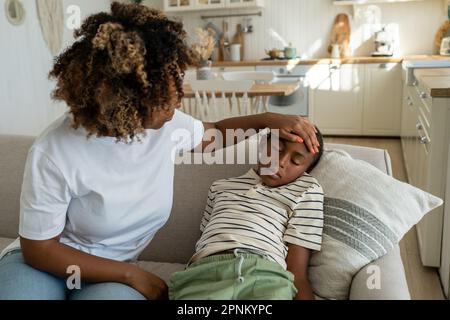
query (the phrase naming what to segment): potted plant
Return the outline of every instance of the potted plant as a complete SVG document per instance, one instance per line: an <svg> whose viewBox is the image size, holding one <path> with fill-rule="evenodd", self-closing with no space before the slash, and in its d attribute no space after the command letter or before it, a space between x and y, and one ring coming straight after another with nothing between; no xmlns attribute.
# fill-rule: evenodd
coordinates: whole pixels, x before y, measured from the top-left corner
<svg viewBox="0 0 450 320"><path fill-rule="evenodd" d="M197 42L192 45L193 50L198 54L200 60L199 65L197 69L197 80L208 80L212 78L212 74L211 69L212 63L210 60L216 45L215 36L215 31L210 28L206 29L198 28L196 30Z"/></svg>

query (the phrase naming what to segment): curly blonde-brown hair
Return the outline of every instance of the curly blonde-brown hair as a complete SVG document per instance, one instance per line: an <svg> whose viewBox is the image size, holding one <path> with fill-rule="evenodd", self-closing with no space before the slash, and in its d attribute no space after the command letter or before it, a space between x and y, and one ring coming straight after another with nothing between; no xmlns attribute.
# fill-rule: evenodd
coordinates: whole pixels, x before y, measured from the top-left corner
<svg viewBox="0 0 450 320"><path fill-rule="evenodd" d="M151 116L153 111L159 109L169 109L183 98L183 77L188 66L197 64L198 57L186 43L186 34L181 23L169 19L159 11L145 6L133 4L122 4L115 2L111 6L111 13L100 13L92 15L85 20L80 29L75 31L76 42L57 57L49 78L58 80L53 95L54 99L65 101L74 117L74 128L84 127L90 135L117 137L118 140L131 141L140 133L144 132L144 123Z"/></svg>

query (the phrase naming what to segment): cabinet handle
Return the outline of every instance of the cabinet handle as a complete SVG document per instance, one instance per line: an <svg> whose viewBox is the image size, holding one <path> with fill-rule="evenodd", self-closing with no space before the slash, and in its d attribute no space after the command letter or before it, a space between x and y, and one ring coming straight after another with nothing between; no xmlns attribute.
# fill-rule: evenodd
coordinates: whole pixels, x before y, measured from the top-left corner
<svg viewBox="0 0 450 320"><path fill-rule="evenodd" d="M409 96L408 95L406 99L409 101L411 101L411 97Z"/></svg>
<svg viewBox="0 0 450 320"><path fill-rule="evenodd" d="M412 85L415 86L417 86L418 85L418 81L416 80L415 80Z"/></svg>
<svg viewBox="0 0 450 320"><path fill-rule="evenodd" d="M422 130L423 128L423 126L420 122L416 124L416 129L418 130Z"/></svg>
<svg viewBox="0 0 450 320"><path fill-rule="evenodd" d="M413 102L411 100L408 104L408 106L411 106L409 107L413 106Z"/></svg>
<svg viewBox="0 0 450 320"><path fill-rule="evenodd" d="M420 98L423 99L427 99L428 97L427 93L425 92L421 92L420 94Z"/></svg>

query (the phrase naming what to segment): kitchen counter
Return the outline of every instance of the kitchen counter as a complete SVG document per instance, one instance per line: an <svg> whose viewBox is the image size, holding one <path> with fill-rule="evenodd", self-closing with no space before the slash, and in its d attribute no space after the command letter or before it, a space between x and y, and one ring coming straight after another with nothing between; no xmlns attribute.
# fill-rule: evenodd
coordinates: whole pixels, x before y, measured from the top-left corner
<svg viewBox="0 0 450 320"><path fill-rule="evenodd" d="M450 57L435 55L408 55L410 56L398 57L351 57L343 59L332 59L328 58L320 59L303 59L281 60L248 60L236 62L232 61L213 62L213 67L234 67L259 66L263 65L274 66L281 65L279 66L292 65L303 65L326 64L359 64L382 63L400 63L406 60L450 60Z"/></svg>
<svg viewBox="0 0 450 320"><path fill-rule="evenodd" d="M272 84L254 84L248 93L248 97L265 96L287 96L295 92L299 88L300 84L284 83L276 83ZM184 98L194 98L195 94L189 84L183 84L184 94ZM227 96L231 96L231 94L226 94ZM243 92L239 94L243 95ZM221 94L218 95L221 96Z"/></svg>
<svg viewBox="0 0 450 320"><path fill-rule="evenodd" d="M433 98L450 98L450 68L429 68L425 69L414 69L414 75L424 86L429 92Z"/></svg>

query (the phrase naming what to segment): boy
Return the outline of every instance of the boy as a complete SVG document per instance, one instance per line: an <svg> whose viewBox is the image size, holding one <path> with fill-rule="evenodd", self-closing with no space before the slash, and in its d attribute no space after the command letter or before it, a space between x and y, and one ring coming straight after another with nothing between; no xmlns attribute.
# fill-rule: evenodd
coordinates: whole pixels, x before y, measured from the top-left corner
<svg viewBox="0 0 450 320"><path fill-rule="evenodd" d="M259 164L257 170L252 169L243 176L215 181L209 191L206 207L200 228L202 235L196 245L195 253L184 271L173 273L169 283L169 299L217 300L280 299L286 300L297 299L315 299L307 277L308 262L311 250L320 250L323 224L323 192L321 187L313 177L308 174L318 162L322 154L323 140L319 130L317 134L321 150L315 154L308 151L304 144L280 140L278 150L274 149L270 152L279 152L278 170L272 176L260 175L263 165Z"/></svg>

